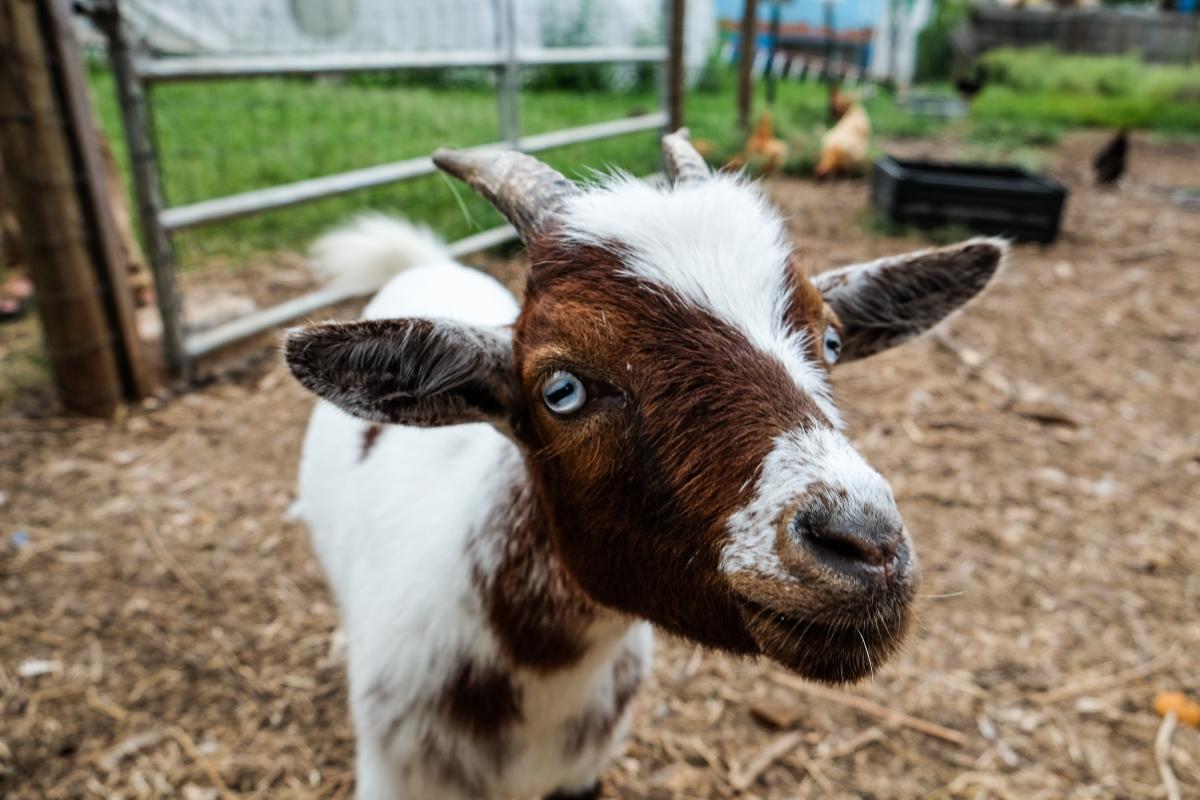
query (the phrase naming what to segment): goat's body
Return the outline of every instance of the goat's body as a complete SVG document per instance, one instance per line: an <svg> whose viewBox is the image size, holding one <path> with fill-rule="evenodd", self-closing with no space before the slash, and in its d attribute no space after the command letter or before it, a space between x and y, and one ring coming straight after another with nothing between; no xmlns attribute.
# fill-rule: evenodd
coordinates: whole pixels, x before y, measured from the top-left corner
<svg viewBox="0 0 1200 800"><path fill-rule="evenodd" d="M492 201L524 236L533 263L522 307L496 281L454 263L443 246L411 226L375 217L324 237L314 248L314 268L338 285L366 290L395 275L367 309L368 320L315 326L289 335L285 355L296 379L326 401L315 411L302 456L299 503L345 618L352 713L358 738L359 798L494 798L584 794L592 788L627 726L631 698L649 667L651 622L700 644L737 654L763 655L815 681L843 682L867 676L903 639L920 573L888 484L846 440L830 388L829 367L898 345L938 323L984 288L1004 253L988 239L844 268L811 281L800 271L782 219L756 189L736 177L713 175L685 139L675 133L663 139L668 189L617 176L585 191L533 157L513 152L438 152L433 159ZM869 121L853 108L838 127L865 135Z"/></svg>
<svg viewBox="0 0 1200 800"><path fill-rule="evenodd" d="M635 679L647 670L652 638L646 626L603 612L589 622L584 655L564 669L537 669L514 661L490 622L479 583L502 559L504 526L495 524L527 477L518 447L487 423L434 428L390 427L382 432L322 401L312 415L301 464L299 513L307 523L345 621L351 703L358 743L358 794L359 798L512 797L585 789L594 783L626 726L624 706L618 664L633 659ZM412 267L391 280L365 310L368 318L428 316L486 325L510 324L519 310L513 296L492 278L453 263L445 253L439 264L404 264L405 254L397 250L395 270ZM608 721L599 735L579 737L580 727L595 719ZM463 718L462 702L479 704L478 714ZM420 243L419 258L428 257L428 241ZM372 269L378 269L378 252L372 254Z"/></svg>

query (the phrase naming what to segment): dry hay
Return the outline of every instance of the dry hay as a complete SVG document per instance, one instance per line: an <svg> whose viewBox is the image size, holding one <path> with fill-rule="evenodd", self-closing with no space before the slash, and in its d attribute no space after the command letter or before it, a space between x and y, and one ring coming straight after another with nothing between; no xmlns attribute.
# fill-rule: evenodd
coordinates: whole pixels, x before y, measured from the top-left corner
<svg viewBox="0 0 1200 800"><path fill-rule="evenodd" d="M606 775L610 797L1133 798L1166 796L1159 762L1166 761L1183 797L1200 797L1200 730L1181 725L1156 761L1154 695L1165 688L1200 697L1200 521L1195 494L1200 467L1200 322L1198 318L1200 215L1172 206L1155 188L1200 183L1200 147L1138 145L1130 182L1119 192L1096 192L1085 183L1090 137L1067 142L1057 171L1075 189L1063 239L1054 248L1019 247L1000 285L942 336L843 370L837 380L857 444L891 481L918 543L926 574L920 624L905 653L852 695L812 691L774 668L663 642L652 686L641 695L636 736ZM0 420L0 793L11 798L121 797L348 797L352 791L352 744L332 606L301 529L287 519L299 442L310 402L272 360L266 366L108 424L12 416ZM815 266L865 258L919 244L867 235L860 227L863 185L780 182L772 184L806 256Z"/></svg>

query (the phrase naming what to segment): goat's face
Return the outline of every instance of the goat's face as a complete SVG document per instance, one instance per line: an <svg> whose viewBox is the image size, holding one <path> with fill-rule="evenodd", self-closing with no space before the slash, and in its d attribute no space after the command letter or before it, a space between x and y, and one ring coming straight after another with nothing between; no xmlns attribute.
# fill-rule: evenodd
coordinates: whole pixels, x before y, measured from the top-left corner
<svg viewBox="0 0 1200 800"><path fill-rule="evenodd" d="M808 280L794 261L778 216L750 185L732 178L706 176L693 163L671 164L679 178L671 191L626 180L556 198L553 217L528 220L528 209L503 209L525 232L533 264L523 309L511 332L429 320L376 321L308 329L289 340L289 361L306 386L371 421L427 425L489 420L522 446L560 558L583 591L601 604L642 617L703 644L743 653L762 653L811 678L828 681L857 680L892 653L904 636L919 573L915 554L888 485L845 440L829 386L829 369L915 337L967 301L987 283L1003 255L1003 245L989 239L846 268Z"/></svg>

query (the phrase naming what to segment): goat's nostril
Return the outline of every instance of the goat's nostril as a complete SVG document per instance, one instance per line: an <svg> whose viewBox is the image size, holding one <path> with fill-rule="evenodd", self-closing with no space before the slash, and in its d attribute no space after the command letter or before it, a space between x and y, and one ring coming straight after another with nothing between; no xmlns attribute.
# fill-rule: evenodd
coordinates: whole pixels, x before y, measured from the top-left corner
<svg viewBox="0 0 1200 800"><path fill-rule="evenodd" d="M883 566L895 553L895 547L886 543L876 542L846 531L829 530L818 533L811 533L808 538L810 548L822 550L852 561L860 561L871 566Z"/></svg>
<svg viewBox="0 0 1200 800"><path fill-rule="evenodd" d="M834 526L803 524L807 521L797 518L796 531L801 541L812 557L824 566L838 572L851 574L874 573L889 573L895 561L902 537L902 529L898 527L882 527L871 530L850 530Z"/></svg>

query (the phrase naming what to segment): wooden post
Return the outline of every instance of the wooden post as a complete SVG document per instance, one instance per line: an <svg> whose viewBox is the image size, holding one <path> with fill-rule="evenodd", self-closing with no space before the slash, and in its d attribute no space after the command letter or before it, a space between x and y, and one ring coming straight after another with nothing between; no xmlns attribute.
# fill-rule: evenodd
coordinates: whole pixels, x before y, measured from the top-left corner
<svg viewBox="0 0 1200 800"><path fill-rule="evenodd" d="M70 31L65 22L66 0L0 0L0 154L5 164L45 337L45 345L62 401L68 410L92 415L111 416L123 397L135 396L147 387L130 314L131 297L117 297L126 288L118 275L125 268L105 262L113 240L104 230L102 193L103 183L97 181L99 159L95 133L78 127L78 118L89 114L82 84L82 67L65 52L74 44L61 38Z"/></svg>
<svg viewBox="0 0 1200 800"><path fill-rule="evenodd" d="M667 79L668 131L673 132L684 127L684 85L685 81L684 66L685 31L685 18L686 0L670 0L668 9L669 17L669 25Z"/></svg>
<svg viewBox="0 0 1200 800"><path fill-rule="evenodd" d="M757 43L757 0L745 0L739 43L740 57L738 92L737 98L738 106L738 125L745 132L749 132L753 95L752 73Z"/></svg>
<svg viewBox="0 0 1200 800"><path fill-rule="evenodd" d="M115 338L114 345L125 395L129 400L145 397L152 391L154 382L147 367L136 323L135 295L130 279L132 263L139 255L129 224L125 196L112 154L103 138L97 115L92 107L87 78L72 24L69 0L52 0L46 4L47 22L46 40L59 64L61 101L68 128L73 134L80 199L89 230L96 275L103 291L106 313ZM118 208L124 215L125 229L117 218Z"/></svg>
<svg viewBox="0 0 1200 800"><path fill-rule="evenodd" d="M770 41L768 58L766 64L766 74L767 84L766 101L769 107L773 107L776 99L777 83L777 77L776 61L779 57L779 46L781 34L782 0L772 0L769 37Z"/></svg>

